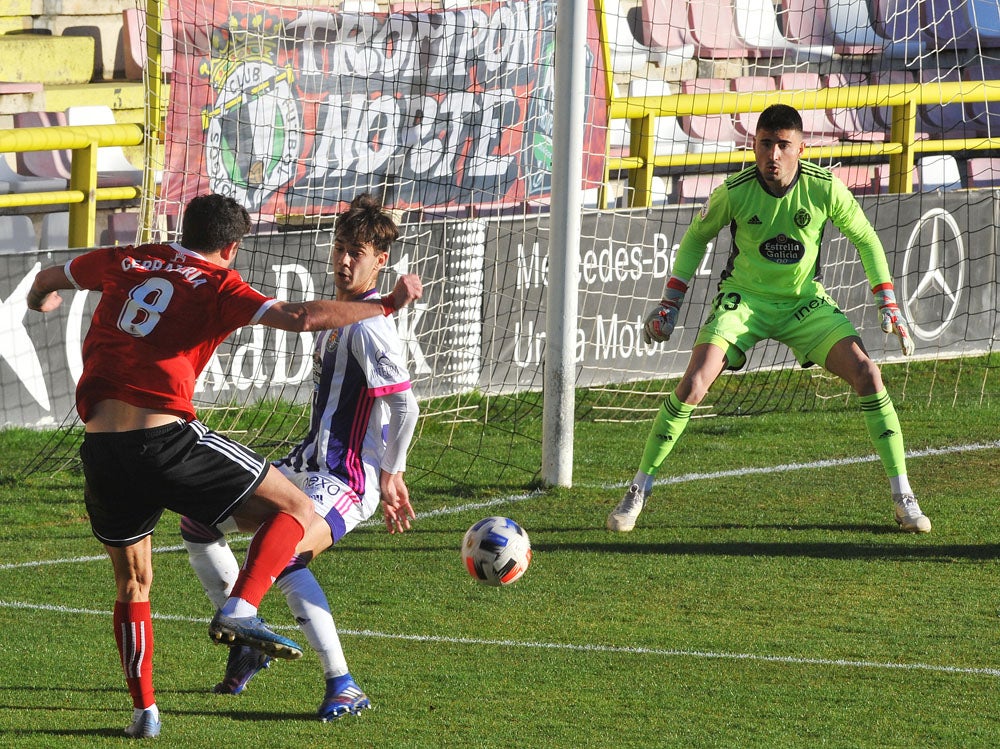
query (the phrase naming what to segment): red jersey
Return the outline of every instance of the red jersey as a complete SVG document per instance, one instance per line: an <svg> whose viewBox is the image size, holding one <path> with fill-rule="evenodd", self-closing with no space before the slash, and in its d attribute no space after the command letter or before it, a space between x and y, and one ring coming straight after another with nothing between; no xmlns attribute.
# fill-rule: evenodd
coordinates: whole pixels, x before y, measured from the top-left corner
<svg viewBox="0 0 1000 749"><path fill-rule="evenodd" d="M217 347L232 331L257 321L276 300L252 288L235 270L224 268L177 244L150 244L99 249L71 259L64 268L75 288L102 292L83 345L83 372L76 389L77 409L84 423L91 417L93 407L103 399L117 399L139 407L174 413L187 419L196 418L192 400L196 380Z"/></svg>

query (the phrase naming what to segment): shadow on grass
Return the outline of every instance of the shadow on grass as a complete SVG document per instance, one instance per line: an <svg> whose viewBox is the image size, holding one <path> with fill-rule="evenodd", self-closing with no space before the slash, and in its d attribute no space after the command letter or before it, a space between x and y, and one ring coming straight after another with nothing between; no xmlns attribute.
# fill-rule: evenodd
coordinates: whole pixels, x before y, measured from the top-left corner
<svg viewBox="0 0 1000 749"><path fill-rule="evenodd" d="M131 716L130 710L122 709L104 709L103 712L116 713L115 717L109 719L114 723L117 717L120 725L90 728L53 727L47 728L28 728L4 727L0 746L17 746L21 741L38 740L41 736L96 737L124 738L124 728ZM242 722L258 722L297 721L319 723L315 712L296 712L265 710L246 710L233 708L194 710L172 707L162 715L167 723L173 717L184 716L217 717ZM27 715L33 712L92 713L101 709L90 706L71 707L58 701L52 705L0 703L0 711ZM120 689L102 688L85 689L70 687L0 687L0 692L7 691L55 692L59 693L74 692L120 692ZM190 690L167 690L157 691L183 693Z"/></svg>
<svg viewBox="0 0 1000 749"><path fill-rule="evenodd" d="M1000 548L995 544L905 545L869 544L849 542L763 542L741 541L648 543L636 538L635 542L619 541L559 544L531 544L535 553L556 553L569 551L635 555L742 557L760 557L809 558L855 560L928 561L952 563L956 561L988 561L1000 558Z"/></svg>

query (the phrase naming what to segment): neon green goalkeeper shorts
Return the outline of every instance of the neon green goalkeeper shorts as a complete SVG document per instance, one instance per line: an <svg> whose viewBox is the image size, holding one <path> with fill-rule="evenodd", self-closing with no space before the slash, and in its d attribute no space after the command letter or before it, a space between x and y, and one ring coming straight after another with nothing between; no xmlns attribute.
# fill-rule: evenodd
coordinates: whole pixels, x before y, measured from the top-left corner
<svg viewBox="0 0 1000 749"><path fill-rule="evenodd" d="M859 337L855 327L828 294L820 287L817 293L786 301L780 301L743 292L723 287L712 303L712 311L699 331L695 344L711 343L726 351L727 369L738 370L745 365L748 351L757 343L766 339L772 339L787 345L793 352L801 366L824 365L829 352L838 341L850 337Z"/></svg>

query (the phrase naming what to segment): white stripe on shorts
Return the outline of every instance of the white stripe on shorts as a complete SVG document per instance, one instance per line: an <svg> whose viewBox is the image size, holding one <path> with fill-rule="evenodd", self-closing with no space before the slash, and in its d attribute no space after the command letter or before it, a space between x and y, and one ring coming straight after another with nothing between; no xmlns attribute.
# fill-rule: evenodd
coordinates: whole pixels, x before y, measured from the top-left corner
<svg viewBox="0 0 1000 749"><path fill-rule="evenodd" d="M198 434L199 443L227 457L233 462L241 466L249 473L255 476L259 475L262 471L266 461L260 459L254 453L244 446L225 438L210 430L201 422L194 420L188 423Z"/></svg>

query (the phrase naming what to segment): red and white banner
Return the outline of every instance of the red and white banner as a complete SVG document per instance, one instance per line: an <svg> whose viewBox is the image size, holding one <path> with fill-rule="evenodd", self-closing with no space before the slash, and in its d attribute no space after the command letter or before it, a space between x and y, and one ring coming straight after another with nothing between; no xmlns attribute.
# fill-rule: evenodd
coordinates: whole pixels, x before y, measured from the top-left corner
<svg viewBox="0 0 1000 749"><path fill-rule="evenodd" d="M209 191L232 195L253 212L278 218L333 213L360 192L374 192L391 208L406 209L545 201L550 192L555 20L555 0L490 2L453 10L374 13L288 9L237 0L215 4L197 0L179 0L174 12L175 58L166 131L166 166L162 194L174 212L195 195ZM601 182L607 111L595 19L591 12L589 104L584 177L589 185Z"/></svg>

